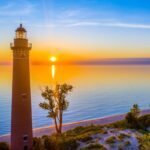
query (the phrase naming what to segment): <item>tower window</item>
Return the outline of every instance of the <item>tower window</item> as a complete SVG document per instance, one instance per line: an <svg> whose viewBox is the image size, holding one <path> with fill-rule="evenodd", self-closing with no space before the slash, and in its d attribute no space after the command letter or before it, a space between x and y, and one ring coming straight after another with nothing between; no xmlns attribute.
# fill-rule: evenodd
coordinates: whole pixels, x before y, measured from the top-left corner
<svg viewBox="0 0 150 150"><path fill-rule="evenodd" d="M27 98L27 94L25 93L21 94L21 95L23 99Z"/></svg>
<svg viewBox="0 0 150 150"><path fill-rule="evenodd" d="M23 137L23 141L26 142L28 141L28 135L24 135Z"/></svg>

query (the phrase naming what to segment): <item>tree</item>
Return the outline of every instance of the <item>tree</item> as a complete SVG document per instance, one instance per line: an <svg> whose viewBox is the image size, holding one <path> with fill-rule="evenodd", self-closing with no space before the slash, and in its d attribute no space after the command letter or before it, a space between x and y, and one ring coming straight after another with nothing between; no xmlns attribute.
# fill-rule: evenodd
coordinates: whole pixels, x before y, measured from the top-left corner
<svg viewBox="0 0 150 150"><path fill-rule="evenodd" d="M139 104L134 104L133 107L132 107L130 112L134 115L133 116L137 118L138 117L140 113L140 109L138 105Z"/></svg>
<svg viewBox="0 0 150 150"><path fill-rule="evenodd" d="M39 106L43 109L48 111L48 118L53 118L55 125L56 132L59 134L61 134L62 130L63 114L64 111L68 109L69 104L68 99L67 101L66 96L70 93L68 92L72 92L73 87L74 86L66 84L58 84L53 88L51 88L47 86L43 89L41 94L45 101L39 104Z"/></svg>
<svg viewBox="0 0 150 150"><path fill-rule="evenodd" d="M140 113L140 110L138 105L136 104L134 104L132 108L131 107L130 112L128 112L125 118L125 119L127 123L130 128L140 128L141 126L140 122L138 121L138 117Z"/></svg>

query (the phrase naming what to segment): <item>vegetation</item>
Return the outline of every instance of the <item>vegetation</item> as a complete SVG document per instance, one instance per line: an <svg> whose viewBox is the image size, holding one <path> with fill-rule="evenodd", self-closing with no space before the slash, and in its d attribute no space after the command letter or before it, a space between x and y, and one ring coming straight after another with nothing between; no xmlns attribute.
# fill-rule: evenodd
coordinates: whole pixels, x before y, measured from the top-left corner
<svg viewBox="0 0 150 150"><path fill-rule="evenodd" d="M139 149L142 150L149 150L150 148L150 134L146 135L144 135L140 137L139 138Z"/></svg>
<svg viewBox="0 0 150 150"><path fill-rule="evenodd" d="M141 130L145 130L145 132L150 125L150 114L145 115L143 116L139 116L139 110L140 110L138 106L138 104L137 106L136 104L132 106L134 107L130 109L132 110L128 113L127 114L124 120L119 121L111 124L106 126L109 126L107 127L118 128L125 129L127 128Z"/></svg>
<svg viewBox="0 0 150 150"><path fill-rule="evenodd" d="M114 144L116 140L116 137L114 136L110 136L112 137L107 138L105 142L108 144Z"/></svg>
<svg viewBox="0 0 150 150"><path fill-rule="evenodd" d="M57 133L61 134L62 130L63 114L64 111L67 110L68 106L69 106L69 102L67 101L66 96L72 91L73 87L72 85L65 84L59 85L61 84L57 84L54 89L47 86L43 89L41 94L45 101L44 102L39 104L39 106L43 109L48 111L48 118L53 118L55 124L55 128Z"/></svg>
<svg viewBox="0 0 150 150"><path fill-rule="evenodd" d="M133 128L137 129L140 128L140 123L139 125L138 119L140 112L139 106L136 104L134 104L129 113L128 112L125 118L126 121L129 127L129 128Z"/></svg>
<svg viewBox="0 0 150 150"><path fill-rule="evenodd" d="M0 142L0 150L9 150L9 145L8 144L4 142Z"/></svg>
<svg viewBox="0 0 150 150"><path fill-rule="evenodd" d="M128 146L132 144L131 143L130 141L126 141L124 144L124 146Z"/></svg>
<svg viewBox="0 0 150 150"><path fill-rule="evenodd" d="M139 118L138 117L140 113L140 109L138 105L139 104L134 104L130 111L135 118Z"/></svg>
<svg viewBox="0 0 150 150"><path fill-rule="evenodd" d="M123 146L121 145L119 145L118 150L124 150Z"/></svg>
<svg viewBox="0 0 150 150"><path fill-rule="evenodd" d="M91 144L86 147L79 150L106 150L106 149L103 145L99 144Z"/></svg>
<svg viewBox="0 0 150 150"><path fill-rule="evenodd" d="M83 126L75 127L77 128L65 132L60 135L61 134L54 134L50 136L44 136L41 138L34 138L34 150L43 150L43 147L46 150L52 149L55 150L76 150L79 145L79 141L81 142L85 142L85 143L92 140L92 135L98 133L103 129L101 128L103 127L99 126L89 125L91 126L81 127Z"/></svg>
<svg viewBox="0 0 150 150"><path fill-rule="evenodd" d="M126 134L122 133L118 135L118 139L122 141L123 140L126 138L130 138L130 136Z"/></svg>

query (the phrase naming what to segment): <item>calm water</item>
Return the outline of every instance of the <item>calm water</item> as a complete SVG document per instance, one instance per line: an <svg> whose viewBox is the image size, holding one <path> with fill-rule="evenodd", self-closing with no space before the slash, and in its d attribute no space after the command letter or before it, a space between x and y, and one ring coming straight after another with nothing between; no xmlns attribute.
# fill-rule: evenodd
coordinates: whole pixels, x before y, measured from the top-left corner
<svg viewBox="0 0 150 150"><path fill-rule="evenodd" d="M31 66L31 76L32 98L33 120L33 127L39 127L46 126L52 124L52 120L47 118L46 119L47 112L40 109L38 105L42 98L40 94L40 88L45 85L51 85L51 86L57 82L61 83L65 82L74 85L74 90L72 94L68 97L70 104L69 109L65 112L64 117L64 123L70 122L106 116L116 114L127 112L130 108L133 103L138 103L142 109L147 108L150 103L150 66ZM10 66L0 66L0 135L10 133L10 123L11 101L11 87L12 79L11 75L12 69Z"/></svg>

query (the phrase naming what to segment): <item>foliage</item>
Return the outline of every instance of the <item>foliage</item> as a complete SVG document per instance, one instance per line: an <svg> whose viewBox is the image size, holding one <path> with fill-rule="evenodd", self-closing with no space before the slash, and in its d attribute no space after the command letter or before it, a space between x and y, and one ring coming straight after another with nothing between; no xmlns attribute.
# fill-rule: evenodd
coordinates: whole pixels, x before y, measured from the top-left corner
<svg viewBox="0 0 150 150"><path fill-rule="evenodd" d="M130 136L126 134L122 133L118 135L119 140L122 140L126 138L130 138Z"/></svg>
<svg viewBox="0 0 150 150"><path fill-rule="evenodd" d="M33 137L33 150L44 150L44 147L42 139L40 138L35 137L34 139Z"/></svg>
<svg viewBox="0 0 150 150"><path fill-rule="evenodd" d="M140 113L140 109L138 105L139 104L134 104L130 111L135 118L137 118L138 117Z"/></svg>
<svg viewBox="0 0 150 150"><path fill-rule="evenodd" d="M51 150L49 149L56 150L74 150L78 147L78 143L77 143L76 139L75 139L71 137L65 137L61 135L54 135L50 136L45 136L42 138L37 138L39 139L34 141L39 142L36 144L33 145L39 145L37 144L40 143L40 146L38 146L34 147L34 150L41 150L41 147L45 149L43 150Z"/></svg>
<svg viewBox="0 0 150 150"><path fill-rule="evenodd" d="M84 148L80 149L81 150L106 150L106 149L103 145L99 144L90 144L90 145Z"/></svg>
<svg viewBox="0 0 150 150"><path fill-rule="evenodd" d="M117 128L123 129L130 128L132 129L145 130L145 132L150 125L150 114L146 114L148 115L141 116L138 118L137 119L132 116L132 117L129 115L127 116L125 120L123 120L113 123L109 125L108 126L108 127Z"/></svg>
<svg viewBox="0 0 150 150"><path fill-rule="evenodd" d="M83 142L87 142L91 140L92 140L92 135L98 133L102 130L102 128L101 126L97 126L92 125L84 127L80 126L75 128L71 130L69 130L65 132L60 135L61 134L54 134L50 136L44 136L41 138L34 138L34 147L36 146L36 149L33 150L41 150L40 147L41 147L47 150L51 149L54 150L73 150L77 149L78 145L79 145L78 141Z"/></svg>
<svg viewBox="0 0 150 150"><path fill-rule="evenodd" d="M9 150L9 145L8 144L4 142L0 142L0 150Z"/></svg>
<svg viewBox="0 0 150 150"><path fill-rule="evenodd" d="M140 137L139 138L139 149L142 150L149 150L150 148L150 134L146 135L144 135Z"/></svg>
<svg viewBox="0 0 150 150"><path fill-rule="evenodd" d="M131 143L130 141L126 141L124 144L124 146L128 146L132 144Z"/></svg>
<svg viewBox="0 0 150 150"><path fill-rule="evenodd" d="M119 145L118 148L118 150L124 150L123 146L121 145Z"/></svg>
<svg viewBox="0 0 150 150"><path fill-rule="evenodd" d="M134 104L129 113L128 112L125 118L126 121L129 128L133 128L137 129L140 128L140 124L138 120L138 115L139 117L140 111L139 106L136 104Z"/></svg>
<svg viewBox="0 0 150 150"><path fill-rule="evenodd" d="M145 115L141 116L139 116L139 111L140 109L136 106L138 105L133 105L133 108L131 108L131 112L127 113L127 114L124 120L119 121L111 124L109 125L107 125L107 127L118 128L124 129L129 128L133 129L144 130L146 131L147 129L150 125L150 114Z"/></svg>
<svg viewBox="0 0 150 150"><path fill-rule="evenodd" d="M149 114L139 117L138 122L140 123L141 127L141 129L146 130L150 125L150 114Z"/></svg>
<svg viewBox="0 0 150 150"><path fill-rule="evenodd" d="M104 141L108 144L114 144L116 140L116 137L115 136L111 136L109 137Z"/></svg>
<svg viewBox="0 0 150 150"><path fill-rule="evenodd" d="M68 108L69 104L68 100L66 98L67 95L72 91L73 87L72 85L64 84L57 84L54 89L47 86L43 89L41 94L45 101L39 104L39 106L43 109L48 111L48 118L53 118L55 125L56 131L57 133L61 133L62 131L63 113Z"/></svg>

